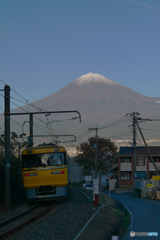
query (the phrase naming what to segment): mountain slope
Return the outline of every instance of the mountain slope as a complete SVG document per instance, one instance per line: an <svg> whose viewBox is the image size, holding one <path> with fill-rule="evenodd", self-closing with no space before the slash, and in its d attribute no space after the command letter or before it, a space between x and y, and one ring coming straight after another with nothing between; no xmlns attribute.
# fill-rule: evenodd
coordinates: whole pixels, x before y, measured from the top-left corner
<svg viewBox="0 0 160 240"><path fill-rule="evenodd" d="M101 124L106 123L106 116L110 121L115 120L129 112L137 111L141 113L145 117L157 117L160 115L159 108L160 106L156 99L151 98L140 94L122 85L108 79L103 76L98 74L88 73L75 80L64 87L58 91L54 93L49 96L35 102L33 104L43 109L48 110L77 110L81 112L83 118L83 122L87 122L91 121L96 123L99 120Z"/></svg>
<svg viewBox="0 0 160 240"><path fill-rule="evenodd" d="M95 127L97 123L101 126L111 123L121 118L127 114L125 113L139 112L142 118L160 118L160 98L151 98L140 94L127 87L110 80L99 74L88 73L73 81L58 91L44 98L32 103L35 106L48 111L58 111L75 110L81 112L82 121L79 125L78 120L74 121L68 121L57 123L54 120L60 120L69 119L77 116L77 114L53 114L47 118L43 115L36 115L43 123L34 118L34 134L50 134L49 126L52 126L56 134L62 133L78 135L85 131L90 127ZM29 124L29 116L25 115L21 116L12 116L13 119L23 126L22 127L11 120L11 131L22 133L22 129L28 136ZM109 137L117 133L122 132L128 128L128 122L126 122L122 125L117 125L116 127L108 128L98 133L102 136ZM159 137L158 131L155 130L160 127L154 122L149 122L149 128L154 128L154 132L147 132L149 139L158 139ZM26 105L22 107L29 112L37 112L38 110L33 107ZM4 117L2 113L0 116L0 126L3 126ZM11 110L11 112L24 112L19 108L17 109ZM44 125L48 121L52 122L51 125ZM42 140L45 142L51 141L47 139ZM41 125L45 126L43 129ZM36 125L37 122L40 125ZM145 127L144 123L143 127Z"/></svg>

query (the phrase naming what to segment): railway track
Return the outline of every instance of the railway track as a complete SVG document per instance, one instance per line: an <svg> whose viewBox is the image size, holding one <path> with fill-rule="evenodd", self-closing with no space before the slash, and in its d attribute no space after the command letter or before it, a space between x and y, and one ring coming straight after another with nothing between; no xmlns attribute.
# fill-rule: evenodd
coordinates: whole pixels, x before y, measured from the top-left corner
<svg viewBox="0 0 160 240"><path fill-rule="evenodd" d="M25 210L19 214L17 214L17 215L7 219L7 220L0 222L0 240L5 239L29 224L33 223L35 221L46 214L47 213L54 207L58 204L59 201L56 201L49 206L50 207L35 205L32 207ZM37 208L39 212L35 211Z"/></svg>

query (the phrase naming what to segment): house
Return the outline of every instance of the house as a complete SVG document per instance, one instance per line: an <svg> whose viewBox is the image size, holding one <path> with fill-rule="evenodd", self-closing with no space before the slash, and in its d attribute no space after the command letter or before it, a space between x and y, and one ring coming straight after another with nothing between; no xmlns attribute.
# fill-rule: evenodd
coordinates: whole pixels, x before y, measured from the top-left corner
<svg viewBox="0 0 160 240"><path fill-rule="evenodd" d="M150 159L149 154L146 148L147 147L136 147L136 169L134 169L134 151L133 147L120 147L119 151L118 160L118 182L119 186L134 186L134 179L151 179L152 175L156 175L156 172L153 164ZM148 147L155 163L159 171L160 171L160 146L152 146ZM135 177L134 174L134 170L135 172Z"/></svg>

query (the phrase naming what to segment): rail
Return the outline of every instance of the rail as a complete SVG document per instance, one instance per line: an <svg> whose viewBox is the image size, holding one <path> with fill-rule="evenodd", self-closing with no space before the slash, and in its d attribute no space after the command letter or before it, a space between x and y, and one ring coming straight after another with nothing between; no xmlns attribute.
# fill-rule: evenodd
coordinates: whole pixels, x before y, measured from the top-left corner
<svg viewBox="0 0 160 240"><path fill-rule="evenodd" d="M1 234L0 237L1 240L4 239L9 236L18 231L29 224L32 223L47 213L54 207L58 204L60 200L58 200L55 202L43 211L35 216L34 216L30 218L26 221L11 229ZM6 220L6 221L3 222L2 221L0 226L5 225L11 221L16 220L14 219L18 218L26 213L24 210L24 212L16 216ZM30 210L30 211L34 209L33 208L31 209Z"/></svg>

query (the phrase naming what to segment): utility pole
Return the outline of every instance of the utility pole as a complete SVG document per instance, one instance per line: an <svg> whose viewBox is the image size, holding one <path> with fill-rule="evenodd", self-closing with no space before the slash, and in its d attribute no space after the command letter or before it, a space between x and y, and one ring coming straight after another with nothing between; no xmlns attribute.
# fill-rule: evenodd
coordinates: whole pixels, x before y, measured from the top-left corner
<svg viewBox="0 0 160 240"><path fill-rule="evenodd" d="M21 156L20 157L20 152L21 148L20 143L18 144L19 150L19 160Z"/></svg>
<svg viewBox="0 0 160 240"><path fill-rule="evenodd" d="M136 123L135 116L135 112L133 112L133 140L134 154L134 175L135 177L136 167L136 129L135 125Z"/></svg>
<svg viewBox="0 0 160 240"><path fill-rule="evenodd" d="M10 207L11 205L10 187L10 86L6 85L5 86L5 102L4 106L5 110L4 116L5 124L5 203L6 207Z"/></svg>
<svg viewBox="0 0 160 240"><path fill-rule="evenodd" d="M145 145L149 154L151 160L153 164L156 171L157 175L159 175L159 171L153 159L149 149L146 142L141 130L137 121L136 122L136 123L142 138Z"/></svg>
<svg viewBox="0 0 160 240"><path fill-rule="evenodd" d="M93 205L98 205L98 199L99 189L99 185L97 177L97 135L98 129L98 125L97 123L97 128L89 128L88 131L90 131L95 130L96 132L96 144L94 144L95 154L95 179L93 179L93 187L94 189L93 194L95 198L95 204ZM100 174L101 176L101 173Z"/></svg>
<svg viewBox="0 0 160 240"><path fill-rule="evenodd" d="M32 113L28 114L30 115L30 122L29 120L30 124L30 135L29 144L32 148L33 144L33 114Z"/></svg>
<svg viewBox="0 0 160 240"><path fill-rule="evenodd" d="M95 148L96 146L95 153L95 180L97 177L97 135L98 129L98 125L97 123L97 128L95 128L96 132L96 143Z"/></svg>
<svg viewBox="0 0 160 240"><path fill-rule="evenodd" d="M57 141L58 136L54 137L56 138L55 142L56 146L58 142Z"/></svg>
<svg viewBox="0 0 160 240"><path fill-rule="evenodd" d="M97 177L97 135L98 129L98 125L97 123L97 128L88 128L88 132L89 131L95 130L96 132L96 143L94 144L95 154L95 180Z"/></svg>

